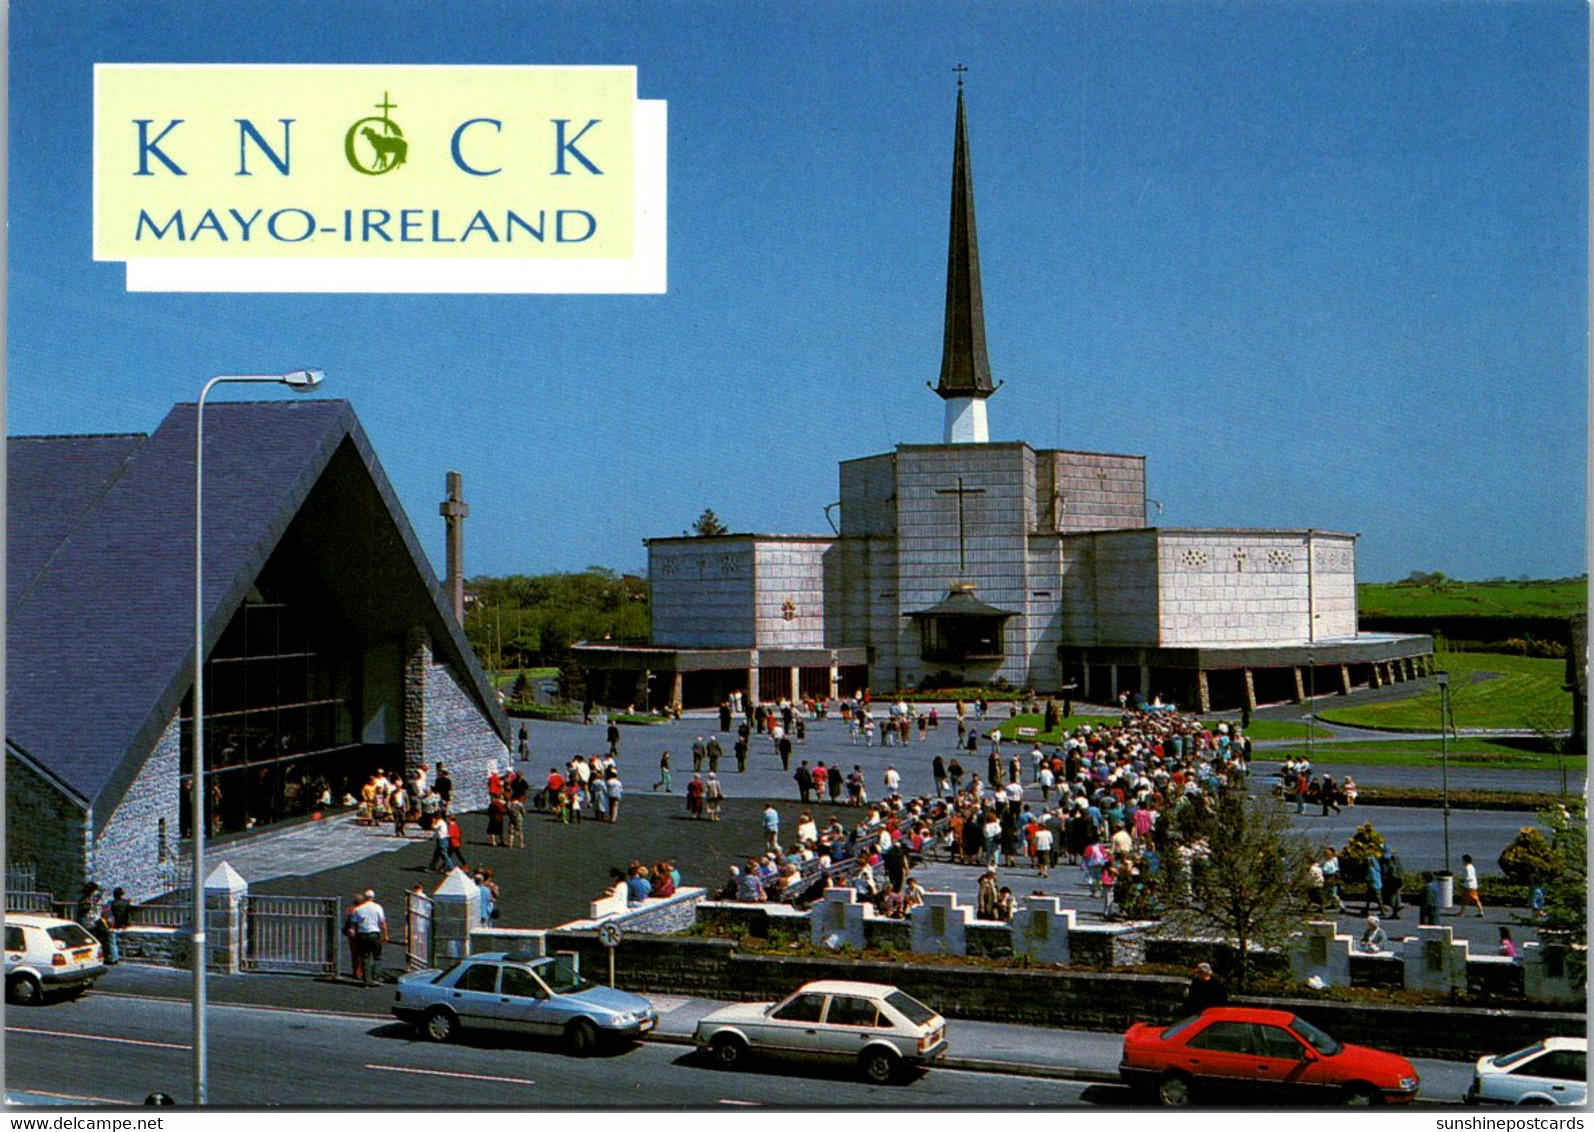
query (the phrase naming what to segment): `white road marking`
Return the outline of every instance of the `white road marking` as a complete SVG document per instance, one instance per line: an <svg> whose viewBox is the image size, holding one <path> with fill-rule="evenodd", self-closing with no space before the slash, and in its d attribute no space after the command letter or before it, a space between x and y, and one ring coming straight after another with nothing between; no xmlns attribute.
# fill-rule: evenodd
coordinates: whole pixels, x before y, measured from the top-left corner
<svg viewBox="0 0 1594 1132"><path fill-rule="evenodd" d="M79 1039L80 1040L178 1050L192 1050L192 1045L156 1041L106 1036L71 1032L8 1026L7 1032Z"/></svg>
<svg viewBox="0 0 1594 1132"><path fill-rule="evenodd" d="M363 1021L376 1019L394 1021L394 1015L377 1013L369 1014L291 1006L277 1006L264 1004L221 1002L209 1000L206 1009L227 1009L250 1010L298 1014ZM140 1001L178 1003L186 1005L191 1004L191 998L156 995L142 995L111 991L95 990L94 998L114 998Z"/></svg>
<svg viewBox="0 0 1594 1132"><path fill-rule="evenodd" d="M394 1066L368 1064L363 1067L371 1070L397 1072L451 1078L530 1085L535 1085L534 1080L508 1077Z"/></svg>
<svg viewBox="0 0 1594 1132"><path fill-rule="evenodd" d="M124 1100L82 1095L58 1093L40 1089L18 1089L5 1093L6 1104L29 1105L29 1100L17 1098L47 1097L103 1105L123 1105L129 1103Z"/></svg>
<svg viewBox="0 0 1594 1132"><path fill-rule="evenodd" d="M761 1107L763 1102L726 1098L721 1098L718 1103L723 1105L753 1107Z"/></svg>

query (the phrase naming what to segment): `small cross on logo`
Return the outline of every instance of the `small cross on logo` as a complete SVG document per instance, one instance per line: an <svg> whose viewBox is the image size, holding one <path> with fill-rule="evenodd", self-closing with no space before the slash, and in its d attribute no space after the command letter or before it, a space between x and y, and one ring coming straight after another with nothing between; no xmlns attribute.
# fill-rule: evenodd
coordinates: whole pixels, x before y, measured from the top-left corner
<svg viewBox="0 0 1594 1132"><path fill-rule="evenodd" d="M1232 556L1235 560L1238 572L1243 572L1247 554L1243 547L1236 547Z"/></svg>
<svg viewBox="0 0 1594 1132"><path fill-rule="evenodd" d="M796 615L796 605L794 601L788 598L784 602L782 606L782 611L783 619L788 622L793 621Z"/></svg>

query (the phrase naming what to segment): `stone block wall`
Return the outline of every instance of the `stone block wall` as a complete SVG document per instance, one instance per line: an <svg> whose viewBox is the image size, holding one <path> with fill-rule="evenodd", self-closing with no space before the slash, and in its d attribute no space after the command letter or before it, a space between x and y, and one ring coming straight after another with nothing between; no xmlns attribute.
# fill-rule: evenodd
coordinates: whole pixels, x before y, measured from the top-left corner
<svg viewBox="0 0 1594 1132"><path fill-rule="evenodd" d="M1145 457L1060 450L1044 450L1036 453L1037 475L1037 531L1068 532L1145 527L1146 523L1145 480Z"/></svg>
<svg viewBox="0 0 1594 1132"><path fill-rule="evenodd" d="M755 646L761 648L821 648L826 646L825 625L824 556L834 540L819 538L804 541L756 538L754 542L754 592Z"/></svg>
<svg viewBox="0 0 1594 1132"><path fill-rule="evenodd" d="M839 527L843 536L893 536L896 532L896 453L888 453L871 457L842 461L839 466L841 511Z"/></svg>
<svg viewBox="0 0 1594 1132"><path fill-rule="evenodd" d="M108 893L118 886L126 888L129 899L140 902L170 889L175 857L179 853L180 759L180 724L175 716L169 723L139 773L95 841L93 877ZM162 819L167 837L162 843Z"/></svg>
<svg viewBox="0 0 1594 1132"><path fill-rule="evenodd" d="M1068 645L1156 645L1158 629L1158 586L1157 531L1071 535L1064 540L1064 589L1062 638Z"/></svg>
<svg viewBox="0 0 1594 1132"><path fill-rule="evenodd" d="M487 803L487 779L494 766L504 767L509 761L509 750L475 700L464 688L449 665L429 662L426 669L425 716L425 747L429 766L442 760L454 781L453 808L462 813L484 808Z"/></svg>
<svg viewBox="0 0 1594 1132"><path fill-rule="evenodd" d="M736 536L701 539L653 540L648 544L652 643L663 646L752 647L755 621L755 544L751 537Z"/></svg>
<svg viewBox="0 0 1594 1132"><path fill-rule="evenodd" d="M1162 532L1158 549L1161 584L1159 599L1159 634L1163 646L1304 642L1308 637L1312 611L1317 612L1315 635L1319 640L1355 633L1354 536L1292 531L1196 530ZM1307 546L1310 537L1315 565L1309 574Z"/></svg>
<svg viewBox="0 0 1594 1132"><path fill-rule="evenodd" d="M76 898L87 876L93 841L89 813L8 749L6 756L6 864L36 866L36 884L43 890L62 898Z"/></svg>

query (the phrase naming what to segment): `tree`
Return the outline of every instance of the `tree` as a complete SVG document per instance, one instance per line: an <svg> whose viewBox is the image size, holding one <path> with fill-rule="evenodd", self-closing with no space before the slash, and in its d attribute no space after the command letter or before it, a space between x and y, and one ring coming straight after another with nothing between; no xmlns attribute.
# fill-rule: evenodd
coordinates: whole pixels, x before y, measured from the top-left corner
<svg viewBox="0 0 1594 1132"><path fill-rule="evenodd" d="M1217 935L1236 946L1237 956L1235 975L1237 989L1244 990L1249 978L1253 947L1280 949L1298 929L1302 887L1313 856L1306 839L1296 832L1286 808L1275 799L1247 797L1240 789L1230 789L1217 796L1209 807L1185 801L1177 808L1171 833L1184 844L1164 857L1168 876L1161 930L1187 935Z"/></svg>
<svg viewBox="0 0 1594 1132"><path fill-rule="evenodd" d="M1544 811L1543 822L1551 830L1551 845L1561 865L1554 878L1545 885L1545 916L1537 922L1541 942L1561 941L1566 944L1566 968L1575 987L1585 987L1587 978L1588 886L1588 858L1586 812L1583 801L1575 799L1562 805L1554 805Z"/></svg>
<svg viewBox="0 0 1594 1132"><path fill-rule="evenodd" d="M715 513L712 508L706 508L694 523L689 533L695 537L711 537L724 535L729 533L729 529L724 525Z"/></svg>

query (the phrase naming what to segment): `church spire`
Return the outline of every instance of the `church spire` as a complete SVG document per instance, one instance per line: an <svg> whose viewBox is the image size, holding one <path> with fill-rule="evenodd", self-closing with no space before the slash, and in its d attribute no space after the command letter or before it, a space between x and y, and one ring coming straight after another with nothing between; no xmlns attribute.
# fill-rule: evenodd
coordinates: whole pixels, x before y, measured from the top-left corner
<svg viewBox="0 0 1594 1132"><path fill-rule="evenodd" d="M965 116L962 73L967 69L959 66L955 133L943 355L940 379L935 391L946 403L946 443L987 441L984 399L994 392L987 353L979 265L972 176Z"/></svg>

